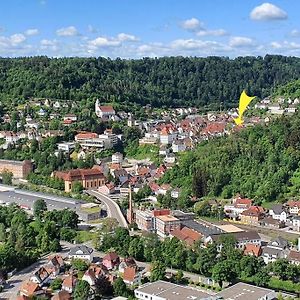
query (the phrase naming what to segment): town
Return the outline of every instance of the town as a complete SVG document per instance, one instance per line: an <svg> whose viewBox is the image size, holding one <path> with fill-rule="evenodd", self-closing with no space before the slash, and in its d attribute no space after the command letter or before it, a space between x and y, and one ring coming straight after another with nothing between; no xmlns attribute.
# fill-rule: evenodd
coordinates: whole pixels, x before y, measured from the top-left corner
<svg viewBox="0 0 300 300"><path fill-rule="evenodd" d="M240 127L234 126L233 118L237 115L234 109L204 113L195 108L179 108L156 111L149 106L144 107L145 114L137 119L133 112L118 111L112 106L102 104L97 98L92 112L80 112L74 103L48 99L32 99L12 113L4 113L1 133L0 168L2 180L0 196L0 226L2 218L12 210L16 212L25 211L28 216L25 224L44 227L49 220L55 220L60 236L52 235L59 244L46 246L43 256L23 265L7 264L3 258L3 267L0 271L1 299L65 299L113 299L174 299L229 299L245 297L255 299L296 298L300 272L300 200L293 198L284 203L274 203L267 207L239 194L227 199L201 199L182 186L172 185L167 176L168 172L177 168L183 154L193 151L207 141L221 139L259 125L266 125L283 114L289 116L296 113L299 100L279 97L275 101L268 98L258 101L245 118L245 124ZM180 262L178 256L172 260L166 257L166 265L152 252L151 245L158 249L162 247L180 253L187 258L187 263ZM229 259L242 266L231 273L223 260L235 253L236 257ZM10 239L10 224L0 229L0 243ZM209 255L219 263L204 268L204 257ZM66 231L59 224L65 222L70 211L76 214L70 218L78 221L66 224ZM94 120L93 124L86 124L86 116ZM61 222L55 214L62 211ZM197 256L203 258L199 267ZM83 241L78 235L88 236ZM251 114L259 111L260 117ZM146 256L147 251L151 253L150 258ZM42 206L42 213L37 209Z"/></svg>

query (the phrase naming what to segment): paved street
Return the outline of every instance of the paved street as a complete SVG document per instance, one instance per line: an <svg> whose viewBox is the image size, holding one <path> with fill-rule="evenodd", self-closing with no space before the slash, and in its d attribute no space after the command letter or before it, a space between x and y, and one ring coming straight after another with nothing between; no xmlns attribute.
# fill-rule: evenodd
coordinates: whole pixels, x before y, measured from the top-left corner
<svg viewBox="0 0 300 300"><path fill-rule="evenodd" d="M125 218L122 213L117 203L108 197L98 192L89 190L87 193L95 197L100 201L106 205L107 209L108 216L116 219L121 227L129 228Z"/></svg>

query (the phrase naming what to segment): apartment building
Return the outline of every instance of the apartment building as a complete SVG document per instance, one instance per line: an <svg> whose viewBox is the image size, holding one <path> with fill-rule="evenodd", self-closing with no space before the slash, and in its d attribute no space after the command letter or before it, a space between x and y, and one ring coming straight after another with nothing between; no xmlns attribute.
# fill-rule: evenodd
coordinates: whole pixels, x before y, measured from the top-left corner
<svg viewBox="0 0 300 300"><path fill-rule="evenodd" d="M28 174L32 171L33 167L31 161L27 160L22 161L6 160L1 159L0 162L0 173L4 171L7 171L12 173L14 178L21 179L26 178Z"/></svg>

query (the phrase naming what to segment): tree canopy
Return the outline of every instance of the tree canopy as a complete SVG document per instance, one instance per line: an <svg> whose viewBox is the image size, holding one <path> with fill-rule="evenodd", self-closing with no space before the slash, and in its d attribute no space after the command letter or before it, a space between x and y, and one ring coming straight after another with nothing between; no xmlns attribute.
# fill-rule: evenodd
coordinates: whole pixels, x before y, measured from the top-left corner
<svg viewBox="0 0 300 300"><path fill-rule="evenodd" d="M0 58L0 100L9 100L20 101L32 97L42 97L80 101L97 97L103 102L149 104L156 107L167 106L202 106L213 103L217 108L222 102L225 106L229 106L236 102L241 91L245 88L251 94L261 97L269 95L273 88L294 79L298 79L300 74L300 59L295 57L287 57L276 55L267 55L263 57L238 57L234 59L223 57L209 57L205 58L191 57L178 57L146 58L134 60L95 58L50 58L43 56L38 57L6 58Z"/></svg>

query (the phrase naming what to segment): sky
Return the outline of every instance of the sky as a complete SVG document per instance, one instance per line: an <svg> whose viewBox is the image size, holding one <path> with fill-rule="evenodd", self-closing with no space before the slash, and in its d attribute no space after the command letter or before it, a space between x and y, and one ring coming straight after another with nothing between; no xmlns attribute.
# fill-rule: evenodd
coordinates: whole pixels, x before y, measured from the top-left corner
<svg viewBox="0 0 300 300"><path fill-rule="evenodd" d="M269 2L250 0L0 0L0 56L5 57L44 55L52 57L79 56L96 56L130 58L170 56L195 56L204 57L214 55L233 58L238 56L276 54L300 56L300 0L276 0Z"/></svg>

